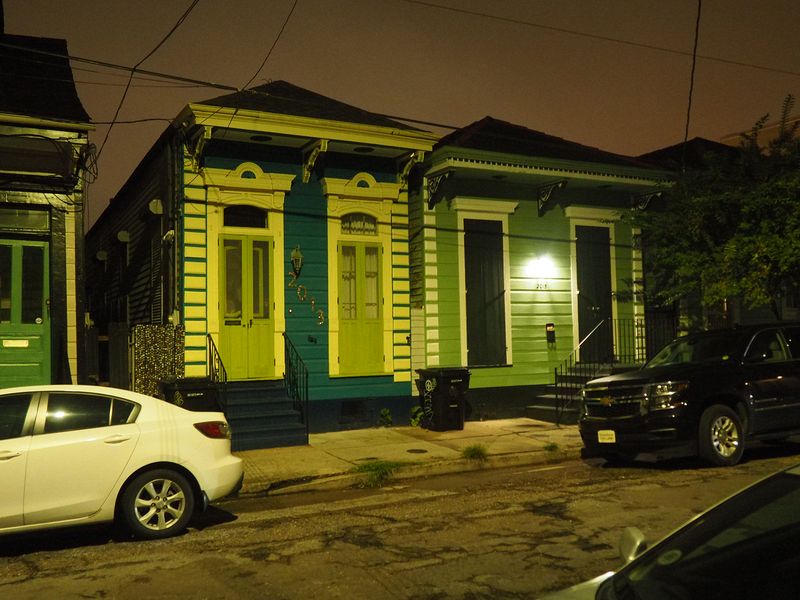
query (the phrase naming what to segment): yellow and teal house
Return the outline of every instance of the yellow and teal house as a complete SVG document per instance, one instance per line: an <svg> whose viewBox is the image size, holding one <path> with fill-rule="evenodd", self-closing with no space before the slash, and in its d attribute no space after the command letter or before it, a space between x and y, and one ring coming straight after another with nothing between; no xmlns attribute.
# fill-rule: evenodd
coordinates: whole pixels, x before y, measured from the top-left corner
<svg viewBox="0 0 800 600"><path fill-rule="evenodd" d="M88 295L93 319L103 337L121 329L131 342L132 358L126 375L130 387L155 393L157 380L171 377L191 381L226 379L227 401L240 447L295 443L292 431L298 429L295 410L311 431L374 425L383 409L407 416L412 396L408 176L435 144L435 135L278 80L258 87L187 105L152 148L87 236L87 252L93 275ZM286 403L285 393L302 403Z"/></svg>

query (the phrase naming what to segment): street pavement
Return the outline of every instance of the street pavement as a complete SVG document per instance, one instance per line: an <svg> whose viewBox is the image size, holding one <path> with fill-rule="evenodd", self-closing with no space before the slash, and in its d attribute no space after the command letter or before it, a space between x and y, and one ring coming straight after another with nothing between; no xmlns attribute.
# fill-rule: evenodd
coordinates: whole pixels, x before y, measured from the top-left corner
<svg viewBox="0 0 800 600"><path fill-rule="evenodd" d="M240 496L269 495L314 490L332 490L366 485L366 473L354 471L360 466L380 461L394 464L390 478L396 480L482 469L524 465L554 463L579 456L582 445L576 425L559 425L524 418L487 421L466 421L463 430L433 431L417 427L382 427L315 434L309 434L309 445L241 451L234 453L243 459L245 476ZM485 460L462 457L462 450L472 446L481 446L485 453Z"/></svg>

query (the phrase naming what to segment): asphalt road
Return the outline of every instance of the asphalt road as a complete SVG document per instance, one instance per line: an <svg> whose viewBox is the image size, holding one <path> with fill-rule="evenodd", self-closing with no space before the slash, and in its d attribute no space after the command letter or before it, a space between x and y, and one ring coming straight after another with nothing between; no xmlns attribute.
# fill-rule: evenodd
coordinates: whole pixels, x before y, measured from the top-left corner
<svg viewBox="0 0 800 600"><path fill-rule="evenodd" d="M618 566L617 543L623 527L636 524L652 542L712 504L745 485L800 460L800 446L753 448L738 467L723 469L704 468L691 461L644 465L601 465L575 461L549 466L490 470L404 482L379 489L271 496L224 502L201 517L185 536L156 542L132 542L104 527L0 538L0 599L54 598L190 598L351 599L528 598L581 581Z"/></svg>

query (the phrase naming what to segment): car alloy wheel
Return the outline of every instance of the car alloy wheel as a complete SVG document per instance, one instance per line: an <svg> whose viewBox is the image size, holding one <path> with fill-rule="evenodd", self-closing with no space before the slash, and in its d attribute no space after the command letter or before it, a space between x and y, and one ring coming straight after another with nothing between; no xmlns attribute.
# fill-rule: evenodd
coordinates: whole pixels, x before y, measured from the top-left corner
<svg viewBox="0 0 800 600"><path fill-rule="evenodd" d="M728 458L734 455L739 446L739 432L733 421L728 416L721 416L712 423L711 430L712 443L716 451L722 456Z"/></svg>
<svg viewBox="0 0 800 600"><path fill-rule="evenodd" d="M698 438L698 452L703 459L717 466L730 466L739 462L744 450L744 438L741 420L737 413L729 407L724 405L712 405L705 410L700 419Z"/></svg>
<svg viewBox="0 0 800 600"><path fill-rule="evenodd" d="M165 537L177 534L185 529L192 515L194 507L194 495L191 485L183 475L168 469L158 469L141 474L131 481L123 493L121 510L126 523L135 536L150 539Z"/></svg>

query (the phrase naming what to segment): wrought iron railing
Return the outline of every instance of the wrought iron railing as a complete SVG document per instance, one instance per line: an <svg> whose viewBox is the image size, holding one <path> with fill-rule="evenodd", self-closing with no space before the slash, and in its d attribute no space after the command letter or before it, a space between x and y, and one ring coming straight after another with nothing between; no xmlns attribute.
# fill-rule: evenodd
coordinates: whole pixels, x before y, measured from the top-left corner
<svg viewBox="0 0 800 600"><path fill-rule="evenodd" d="M207 361L209 378L212 383L216 384L219 390L219 399L223 412L227 415L227 373L219 352L215 344L211 334L207 334Z"/></svg>
<svg viewBox="0 0 800 600"><path fill-rule="evenodd" d="M308 389L308 369L294 346L288 336L284 332L285 367L286 371L284 375L287 393L294 402L294 408L299 411L306 430L306 436L308 436L309 430Z"/></svg>
<svg viewBox="0 0 800 600"><path fill-rule="evenodd" d="M592 330L554 371L556 406L556 420L558 424L567 410L575 408L579 399L581 390L584 384L605 370L631 368L644 364L662 345L676 336L676 321L671 318L657 319L606 319L597 324Z"/></svg>

